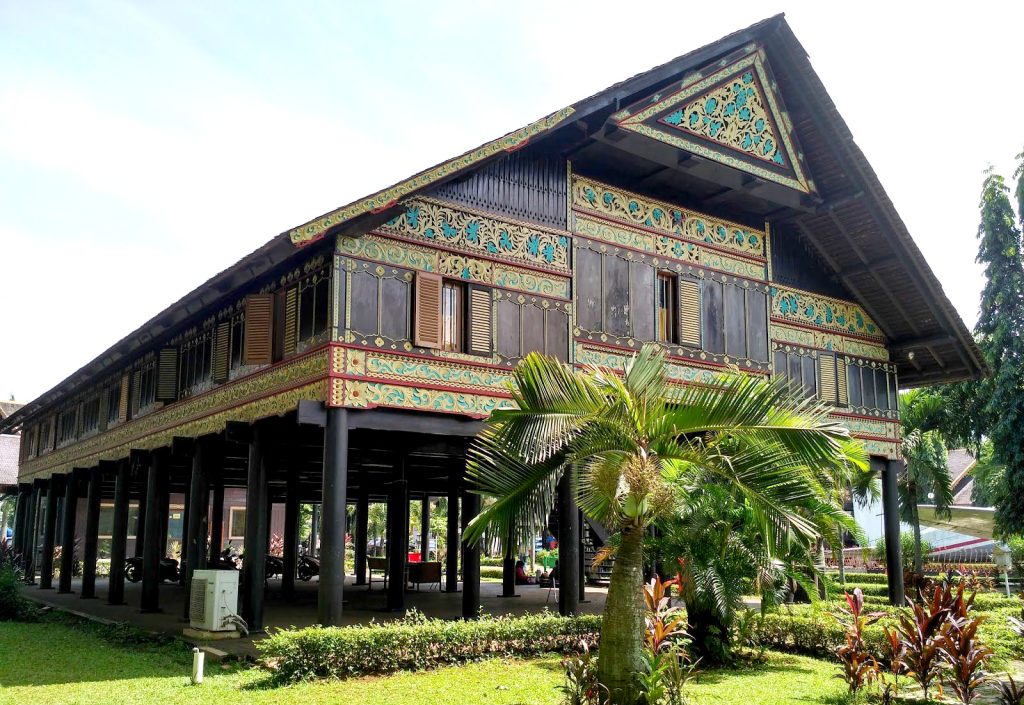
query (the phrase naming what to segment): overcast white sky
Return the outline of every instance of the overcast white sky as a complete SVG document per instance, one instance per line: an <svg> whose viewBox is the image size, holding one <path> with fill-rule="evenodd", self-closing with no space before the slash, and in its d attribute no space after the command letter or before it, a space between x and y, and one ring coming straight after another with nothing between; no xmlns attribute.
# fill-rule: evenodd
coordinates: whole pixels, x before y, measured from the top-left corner
<svg viewBox="0 0 1024 705"><path fill-rule="evenodd" d="M64 2L0 0L0 398L32 400L163 308L278 233L773 13L783 11L900 213L968 326L974 324L982 278L974 259L981 172L991 162L1009 178L1024 141L1024 98L1019 79L1024 2L925 3L733 2L726 5L664 2L302 2Z"/></svg>

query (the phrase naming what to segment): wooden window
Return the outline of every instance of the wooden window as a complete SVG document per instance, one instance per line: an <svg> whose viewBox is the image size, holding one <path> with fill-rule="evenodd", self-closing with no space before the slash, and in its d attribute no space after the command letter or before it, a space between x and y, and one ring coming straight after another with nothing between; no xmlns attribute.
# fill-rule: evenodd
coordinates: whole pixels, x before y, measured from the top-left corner
<svg viewBox="0 0 1024 705"><path fill-rule="evenodd" d="M604 332L617 336L623 337L629 335L629 263L624 259L611 255L606 255L603 259Z"/></svg>
<svg viewBox="0 0 1024 705"><path fill-rule="evenodd" d="M768 353L768 309L766 292L746 288L746 319L747 357L752 360L760 362L767 362L769 358Z"/></svg>
<svg viewBox="0 0 1024 705"><path fill-rule="evenodd" d="M702 314L701 319L703 348L709 352L721 354L725 352L725 320L723 283L707 278L703 283L702 290Z"/></svg>
<svg viewBox="0 0 1024 705"><path fill-rule="evenodd" d="M678 332L679 317L677 311L678 291L677 276L667 273L659 273L657 280L656 300L657 310L657 340L674 344L680 342Z"/></svg>
<svg viewBox="0 0 1024 705"><path fill-rule="evenodd" d="M120 421L120 412L122 397L122 389L123 377L107 389L105 416L107 428L111 427Z"/></svg>
<svg viewBox="0 0 1024 705"><path fill-rule="evenodd" d="M440 275L432 273L417 272L414 281L414 305L415 309L414 328L414 344L419 347L432 348L444 348L444 342L442 336L442 297L443 280ZM353 287L353 299L357 301L354 294L355 290ZM353 276L353 285L356 277Z"/></svg>
<svg viewBox="0 0 1024 705"><path fill-rule="evenodd" d="M277 313L277 320L284 322L278 327L276 344L279 346L274 356L276 360L294 354L297 348L298 336L298 309L299 295L297 285L277 293L275 304L279 307Z"/></svg>
<svg viewBox="0 0 1024 705"><path fill-rule="evenodd" d="M628 314L630 329L630 336L638 340L645 341L655 340L657 332L656 328L657 324L654 302L657 296L656 285L657 276L655 268L643 262L632 260L629 264L629 303Z"/></svg>
<svg viewBox="0 0 1024 705"><path fill-rule="evenodd" d="M59 446L72 441L76 438L77 414L77 408L61 412L58 418L57 437L57 443Z"/></svg>
<svg viewBox="0 0 1024 705"><path fill-rule="evenodd" d="M823 401L834 406L839 406L839 392L838 387L839 379L837 358L835 353L820 352L818 359L819 398Z"/></svg>
<svg viewBox="0 0 1024 705"><path fill-rule="evenodd" d="M243 365L261 365L270 364L273 360L273 338L274 294L254 294L246 297L245 302Z"/></svg>
<svg viewBox="0 0 1024 705"><path fill-rule="evenodd" d="M408 282L403 278L389 276L380 279L379 286L380 309L379 334L386 339L397 341L409 339L409 308L410 290Z"/></svg>
<svg viewBox="0 0 1024 705"><path fill-rule="evenodd" d="M244 356L245 314L244 309L237 312L231 317L230 352L230 368L233 370L243 366Z"/></svg>
<svg viewBox="0 0 1024 705"><path fill-rule="evenodd" d="M564 362L568 362L569 330L569 321L568 316L565 312L555 309L547 309L545 313L545 353L554 357Z"/></svg>
<svg viewBox="0 0 1024 705"><path fill-rule="evenodd" d="M462 352L464 343L465 317L465 302L466 292L465 287L461 282L443 281L441 293L441 325L440 348L447 351Z"/></svg>
<svg viewBox="0 0 1024 705"><path fill-rule="evenodd" d="M96 396L83 403L81 415L81 434L90 433L99 429L100 418L100 397Z"/></svg>
<svg viewBox="0 0 1024 705"><path fill-rule="evenodd" d="M577 324L583 329L589 331L602 331L602 255L592 250L581 247L576 250L575 274L577 317Z"/></svg>
<svg viewBox="0 0 1024 705"><path fill-rule="evenodd" d="M245 535L246 513L246 507L230 507L229 511L228 532L228 536L229 540L243 540Z"/></svg>
<svg viewBox="0 0 1024 705"><path fill-rule="evenodd" d="M181 345L180 360L180 396L186 396L197 388L201 387L211 381L213 370L213 352L214 330L212 328L201 332L187 340Z"/></svg>
<svg viewBox="0 0 1024 705"><path fill-rule="evenodd" d="M305 278L299 283L298 290L299 298L298 307L298 338L300 342L312 342L316 340L327 330L329 321L330 295L330 268L325 268Z"/></svg>
<svg viewBox="0 0 1024 705"><path fill-rule="evenodd" d="M776 375L785 377L797 392L808 398L816 396L817 392L817 380L815 360L812 356L799 354L795 352L788 353L782 349L774 352L774 370Z"/></svg>

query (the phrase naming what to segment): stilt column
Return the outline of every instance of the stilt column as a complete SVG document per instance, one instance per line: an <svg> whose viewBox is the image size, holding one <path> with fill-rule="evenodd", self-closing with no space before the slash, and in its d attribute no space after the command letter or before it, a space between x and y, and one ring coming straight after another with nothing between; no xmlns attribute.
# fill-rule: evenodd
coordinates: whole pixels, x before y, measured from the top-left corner
<svg viewBox="0 0 1024 705"><path fill-rule="evenodd" d="M459 479L456 475L449 478L446 535L446 560L445 591L451 593L458 592L458 559L460 552L459 517Z"/></svg>
<svg viewBox="0 0 1024 705"><path fill-rule="evenodd" d="M468 619L474 619L478 616L480 604L480 562L481 550L479 542L471 544L463 543L461 548L463 577L463 618ZM470 492L464 492L462 498L462 525L463 533L470 522L476 517L480 510L480 496Z"/></svg>
<svg viewBox="0 0 1024 705"><path fill-rule="evenodd" d="M267 468L265 452L267 429L259 425L253 425L249 442L246 498L246 517L244 537L244 555L242 573L242 616L252 633L263 632L263 614L265 587L265 568L267 549L268 505Z"/></svg>
<svg viewBox="0 0 1024 705"><path fill-rule="evenodd" d="M146 513L143 539L142 584L140 606L142 612L159 612L160 563L163 556L163 542L160 535L163 524L161 509L164 505L162 499L167 483L168 463L168 453L163 448L150 454L148 468L146 472L145 495Z"/></svg>
<svg viewBox="0 0 1024 705"><path fill-rule="evenodd" d="M345 547L344 538L344 527L346 516L348 469L348 422L347 411L342 408L328 408L324 442L322 506L322 545L320 553L320 570L318 596L318 621L325 626L340 626L343 614L344 566ZM315 545L311 533L311 552Z"/></svg>
<svg viewBox="0 0 1024 705"><path fill-rule="evenodd" d="M64 475L54 475L50 477L46 495L45 512L43 519L43 534L40 561L39 559L40 568L39 589L52 589L53 571L53 557L55 542L58 496L62 489L65 479Z"/></svg>
<svg viewBox="0 0 1024 705"><path fill-rule="evenodd" d="M897 481L902 468L902 461L873 457L871 459L871 468L880 471L882 480L882 492L888 592L890 603L895 606L904 606L905 600L901 551L899 505Z"/></svg>
<svg viewBox="0 0 1024 705"><path fill-rule="evenodd" d="M579 595L579 552L580 548L579 527L579 516L571 473L566 471L558 485L559 515L559 555L558 564L559 568L558 583L559 612L563 615L570 615L578 613Z"/></svg>
<svg viewBox="0 0 1024 705"><path fill-rule="evenodd" d="M88 490L86 508L86 520L83 551L83 567L81 593L81 597L88 599L95 598L95 583L97 566L98 550L99 518L103 476L103 471L100 467L90 469L88 479Z"/></svg>
<svg viewBox="0 0 1024 705"><path fill-rule="evenodd" d="M208 471L214 451L209 438L203 438L196 442L194 446L188 496L188 510L186 514L185 535L183 539L183 561L182 570L184 586L183 617L188 620L190 613L192 579L194 572L205 568L207 563L208 510L209 500Z"/></svg>
<svg viewBox="0 0 1024 705"><path fill-rule="evenodd" d="M108 605L124 605L124 568L126 557L127 537L131 475L131 467L128 460L122 460L117 463L116 469L111 547L111 559L108 583Z"/></svg>

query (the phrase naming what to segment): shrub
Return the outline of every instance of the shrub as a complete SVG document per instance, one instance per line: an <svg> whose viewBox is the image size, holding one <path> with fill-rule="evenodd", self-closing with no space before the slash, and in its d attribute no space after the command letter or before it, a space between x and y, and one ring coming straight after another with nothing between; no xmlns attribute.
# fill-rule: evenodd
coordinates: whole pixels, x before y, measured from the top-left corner
<svg viewBox="0 0 1024 705"><path fill-rule="evenodd" d="M836 650L835 654L843 667L843 676L848 685L850 693L855 695L864 686L869 684L877 678L880 670L876 659L871 654L865 644L864 635L867 627L875 623L884 616L884 612L865 612L863 594L859 588L851 596L850 592L845 595L848 609L841 609L835 616L839 624L844 630L845 643Z"/></svg>
<svg viewBox="0 0 1024 705"><path fill-rule="evenodd" d="M950 618L944 626L937 640L942 657L950 666L947 678L962 705L970 705L976 696L978 688L990 678L986 667L994 652L977 638L977 632L985 617L963 618Z"/></svg>
<svg viewBox="0 0 1024 705"><path fill-rule="evenodd" d="M472 621L450 621L426 618L414 612L404 619L390 623L343 627L312 627L301 629L280 630L256 644L262 654L275 669L279 680L288 681L389 673L405 670L418 670L471 661L487 657L528 656L551 652L577 652L583 644L596 645L601 619L596 616L562 617L548 613L519 617L486 617Z"/></svg>
<svg viewBox="0 0 1024 705"><path fill-rule="evenodd" d="M28 600L22 596L19 587L21 574L10 564L0 565L0 621L11 621L15 620L26 621L34 618L36 610Z"/></svg>
<svg viewBox="0 0 1024 705"><path fill-rule="evenodd" d="M1011 563L1014 571L1019 578L1024 578L1024 536L1011 536L1006 542L1010 552Z"/></svg>
<svg viewBox="0 0 1024 705"><path fill-rule="evenodd" d="M910 569L913 565L914 553L914 538L912 533L908 532L901 532L900 536L901 552L901 556L904 570ZM874 559L884 564L886 560L885 537L879 537L874 546L872 552ZM931 551L931 544L923 539L921 542L921 549L922 555L926 557Z"/></svg>

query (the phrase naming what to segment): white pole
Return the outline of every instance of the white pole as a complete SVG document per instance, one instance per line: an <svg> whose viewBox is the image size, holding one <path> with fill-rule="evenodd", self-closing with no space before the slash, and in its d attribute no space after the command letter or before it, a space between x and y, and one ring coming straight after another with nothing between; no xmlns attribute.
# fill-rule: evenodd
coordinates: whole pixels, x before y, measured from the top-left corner
<svg viewBox="0 0 1024 705"><path fill-rule="evenodd" d="M193 650L193 658L191 679L192 683L197 685L203 683L205 653L198 648L194 647Z"/></svg>

